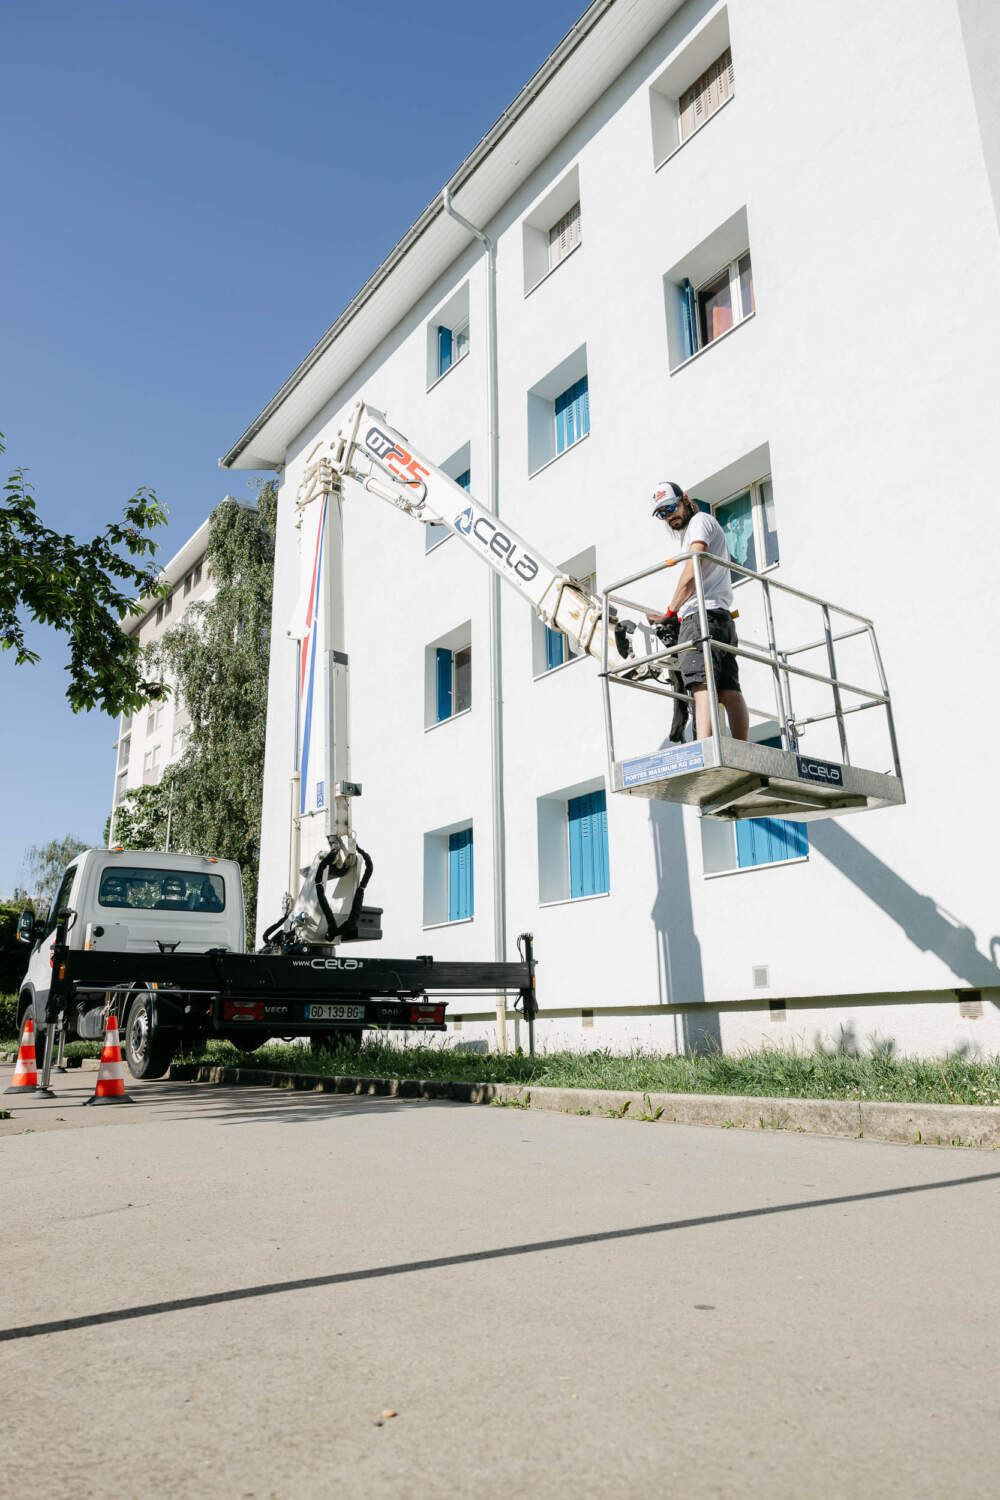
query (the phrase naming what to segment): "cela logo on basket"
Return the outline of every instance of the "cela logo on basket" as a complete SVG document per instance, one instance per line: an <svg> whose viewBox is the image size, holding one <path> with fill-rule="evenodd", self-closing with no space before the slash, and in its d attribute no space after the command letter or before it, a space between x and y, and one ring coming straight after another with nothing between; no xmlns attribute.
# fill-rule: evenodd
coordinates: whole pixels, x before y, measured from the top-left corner
<svg viewBox="0 0 1000 1500"><path fill-rule="evenodd" d="M843 787L843 775L842 768L838 765L804 757L800 755L797 758L797 770L800 777L832 786Z"/></svg>
<svg viewBox="0 0 1000 1500"><path fill-rule="evenodd" d="M519 551L513 540L508 536L485 515L475 516L471 507L467 507L453 522L454 528L461 534L472 538L525 582L529 582L538 574L538 564L533 558Z"/></svg>

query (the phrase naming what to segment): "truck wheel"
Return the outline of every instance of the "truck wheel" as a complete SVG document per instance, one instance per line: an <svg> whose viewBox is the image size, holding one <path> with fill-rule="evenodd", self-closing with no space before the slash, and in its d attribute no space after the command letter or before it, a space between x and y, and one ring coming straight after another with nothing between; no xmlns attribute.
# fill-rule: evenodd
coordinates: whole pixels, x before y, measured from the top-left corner
<svg viewBox="0 0 1000 1500"><path fill-rule="evenodd" d="M152 999L147 995L141 994L132 1002L125 1029L125 1057L132 1076L137 1079L162 1077L167 1072L175 1050L176 1043L172 1037L166 1037L152 1022Z"/></svg>

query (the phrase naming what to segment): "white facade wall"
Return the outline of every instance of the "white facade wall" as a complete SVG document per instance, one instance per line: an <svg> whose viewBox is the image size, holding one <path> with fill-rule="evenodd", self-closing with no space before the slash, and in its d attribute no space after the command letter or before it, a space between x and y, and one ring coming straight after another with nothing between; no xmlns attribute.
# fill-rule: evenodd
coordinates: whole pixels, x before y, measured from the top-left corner
<svg viewBox="0 0 1000 1500"><path fill-rule="evenodd" d="M874 616L893 695L908 799L903 808L811 824L808 860L706 878L696 812L608 794L610 895L539 905L537 798L606 776L599 676L586 659L533 680L530 611L510 590L502 600L508 943L523 929L535 932L542 1044L678 1047L798 1041L865 1046L873 1035L904 1050L1000 1049L1000 932L993 867L998 822L991 790L997 723L990 628L998 550L991 529L1000 337L1000 246L987 162L998 160L988 115L976 108L959 11L953 0L806 7L781 0L730 0L728 7L686 4L532 174L487 230L498 239L501 516L557 563L595 546L599 584L642 568L665 552L664 528L649 517L654 482L673 477L694 493L726 469L737 482L772 474L783 580ZM355 810L358 835L377 861L369 899L385 907L383 953L492 957L489 757L488 574L454 536L425 556L423 529L349 486L345 506L354 778L365 786ZM276 917L288 879L288 813L294 715L294 647L286 635L298 589L292 509L306 454L361 394L438 462L470 443L473 494L486 493L485 258L473 242L289 448L280 498L260 900L262 926ZM757 315L671 374L663 276L744 211L754 274ZM736 97L655 170L652 86L708 25L729 27ZM529 478L529 390L584 344L590 392L590 437ZM423 930L423 835L471 817L475 836L475 920ZM525 296L524 222L570 171L579 173L582 246ZM468 619L472 623L472 711L424 731L424 646ZM470 354L427 390L427 338L438 308L469 285ZM642 750L662 743L667 717L654 698ZM469 1037L493 1030L486 1014L452 1005ZM956 991L981 990L981 1016L962 1020ZM976 10L977 43L997 27ZM753 967L767 966L769 987L754 989Z"/></svg>

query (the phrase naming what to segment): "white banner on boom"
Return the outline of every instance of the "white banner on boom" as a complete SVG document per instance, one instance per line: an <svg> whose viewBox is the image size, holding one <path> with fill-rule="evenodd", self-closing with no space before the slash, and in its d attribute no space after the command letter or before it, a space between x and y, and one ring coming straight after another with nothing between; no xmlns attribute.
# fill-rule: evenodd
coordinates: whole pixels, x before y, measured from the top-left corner
<svg viewBox="0 0 1000 1500"><path fill-rule="evenodd" d="M325 741L328 690L322 604L325 568L329 563L325 555L326 519L330 496L324 493L307 508L300 531L300 596L290 634L299 642L296 690L297 756L300 777L299 816L305 816L324 811L330 791L325 785L327 759Z"/></svg>

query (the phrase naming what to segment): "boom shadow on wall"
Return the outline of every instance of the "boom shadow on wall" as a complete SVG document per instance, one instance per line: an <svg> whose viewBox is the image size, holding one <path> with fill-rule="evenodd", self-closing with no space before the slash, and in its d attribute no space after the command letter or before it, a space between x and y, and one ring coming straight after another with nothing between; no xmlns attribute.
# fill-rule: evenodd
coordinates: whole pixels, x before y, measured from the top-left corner
<svg viewBox="0 0 1000 1500"><path fill-rule="evenodd" d="M930 897L916 890L835 821L824 819L810 824L810 844L901 927L908 939L921 950L934 953L957 975L973 988L980 989L1000 986L1000 970L997 960L1000 955L1000 936L991 937L989 957L977 948L974 931L949 914Z"/></svg>
<svg viewBox="0 0 1000 1500"><path fill-rule="evenodd" d="M721 1050L721 1029L718 1010L706 1005L700 944L694 929L682 805L650 799L649 814L656 878L656 895L651 911L657 951L658 993L659 1004L682 1004L693 1008L673 1015L675 1049L682 1054ZM666 738L660 748L670 745Z"/></svg>

